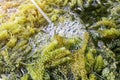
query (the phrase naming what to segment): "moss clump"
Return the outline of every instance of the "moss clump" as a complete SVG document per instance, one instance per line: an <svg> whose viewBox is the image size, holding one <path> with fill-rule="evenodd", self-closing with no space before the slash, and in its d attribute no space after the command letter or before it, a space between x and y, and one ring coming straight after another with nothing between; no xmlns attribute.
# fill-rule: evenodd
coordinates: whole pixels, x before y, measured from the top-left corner
<svg viewBox="0 0 120 80"><path fill-rule="evenodd" d="M114 28L110 28L112 29L102 30L99 31L101 35L105 38L109 38L113 39L119 37L120 36L119 32L120 34L120 31Z"/></svg>
<svg viewBox="0 0 120 80"><path fill-rule="evenodd" d="M74 58L74 61L72 65L72 70L76 80L80 79L80 76L82 80L88 80L87 73L85 66L85 57L84 57L87 46L89 39L89 34L87 33L86 32L84 38L85 40L81 49L75 54L73 60Z"/></svg>
<svg viewBox="0 0 120 80"><path fill-rule="evenodd" d="M70 47L69 48L65 48L67 47L63 44L71 45L69 44L71 43L66 43L67 40L59 36L61 40L65 40L63 42L65 43L60 43L62 42L57 39L59 38L55 38L55 40L53 40L50 44L43 48L41 52L40 51L40 56L39 56L40 58L36 61L35 62L33 65L28 65L27 70L28 68L28 72L31 76L33 80L44 80L46 72L46 69L49 68L53 68L67 62L71 61L71 57L68 55L71 55L71 52L69 51ZM76 43L76 42L77 41L73 42ZM69 38L68 41L69 42Z"/></svg>

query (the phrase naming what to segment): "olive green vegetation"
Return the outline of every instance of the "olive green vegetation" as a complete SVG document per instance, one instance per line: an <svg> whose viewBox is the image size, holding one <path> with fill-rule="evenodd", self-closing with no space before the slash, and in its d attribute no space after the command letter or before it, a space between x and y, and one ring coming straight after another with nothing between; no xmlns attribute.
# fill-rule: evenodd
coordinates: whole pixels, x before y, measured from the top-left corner
<svg viewBox="0 0 120 80"><path fill-rule="evenodd" d="M85 33L83 45L81 49L77 51L75 55L74 56L74 61L72 65L72 69L75 76L75 80L79 80L80 76L82 80L88 80L87 76L87 72L85 66L85 55L84 57L85 53L89 39L89 34L87 33Z"/></svg>
<svg viewBox="0 0 120 80"><path fill-rule="evenodd" d="M39 33L43 33L42 28L48 25L47 21L44 18L30 1L31 0L26 0L19 5L16 5L19 13L16 13L8 19L6 19L5 15L0 15L0 19L4 19L0 25L0 76L4 80L119 80L120 78L120 50L120 0L36 0L37 3L42 9L45 13L57 26L61 23L70 20L74 20L76 19L75 15L81 19L82 23L85 27L86 32L84 34L83 39L77 38L78 37L73 38L69 38L62 36L58 34L54 35L55 36L50 39L49 43L44 44L40 43L37 43L36 37ZM41 45L41 48L34 46L35 45ZM45 38L43 34L43 37L39 36L39 39ZM30 40L33 39L34 43ZM11 5L7 5L8 8Z"/></svg>

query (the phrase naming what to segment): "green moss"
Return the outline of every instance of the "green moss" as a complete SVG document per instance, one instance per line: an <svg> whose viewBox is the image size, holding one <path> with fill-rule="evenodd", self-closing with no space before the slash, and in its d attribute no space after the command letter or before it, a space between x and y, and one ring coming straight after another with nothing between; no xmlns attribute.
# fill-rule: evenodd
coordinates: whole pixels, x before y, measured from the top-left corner
<svg viewBox="0 0 120 80"><path fill-rule="evenodd" d="M90 74L89 79L90 80L97 80L96 75L94 74Z"/></svg>
<svg viewBox="0 0 120 80"><path fill-rule="evenodd" d="M4 31L0 31L0 40L6 40L8 37L9 39L9 35L7 30L2 30Z"/></svg>
<svg viewBox="0 0 120 80"><path fill-rule="evenodd" d="M87 63L89 66L91 70L94 65L95 61L95 59L92 53L90 52L89 51L86 55Z"/></svg>
<svg viewBox="0 0 120 80"><path fill-rule="evenodd" d="M100 72L103 68L104 66L103 58L100 54L99 56L97 56L94 69L96 72Z"/></svg>
<svg viewBox="0 0 120 80"><path fill-rule="evenodd" d="M30 75L26 74L22 77L21 78L20 80L29 80L29 76Z"/></svg>
<svg viewBox="0 0 120 80"><path fill-rule="evenodd" d="M120 35L120 31L114 28L110 28L112 29L101 30L99 31L102 36L102 37L107 38L113 39L119 37Z"/></svg>
<svg viewBox="0 0 120 80"><path fill-rule="evenodd" d="M86 32L84 35L84 40L82 48L79 50L78 51L74 56L73 59L73 64L71 66L72 70L76 80L80 79L80 76L82 80L88 80L87 73L85 65L85 55L84 57L86 49L88 44L89 38L89 34Z"/></svg>
<svg viewBox="0 0 120 80"><path fill-rule="evenodd" d="M51 51L52 51L57 48L58 44L58 42L59 41L55 40L52 42L47 46L45 48L42 52L44 53L42 54L46 54Z"/></svg>
<svg viewBox="0 0 120 80"><path fill-rule="evenodd" d="M28 69L28 72L31 76L33 80L42 80L46 77L44 77L46 72L44 71L48 68L52 68L60 65L67 62L71 61L71 58L68 56L71 55L71 52L66 48L67 47L61 44L61 46L57 45L61 43L61 42L58 41L58 37L56 41L56 39L51 42L51 43L44 47L43 48L41 52L40 57L34 64L35 65L29 65L27 69ZM63 41L62 37L61 38ZM69 45L68 42L67 44Z"/></svg>
<svg viewBox="0 0 120 80"><path fill-rule="evenodd" d="M97 26L102 26L112 28L116 28L117 27L114 21L112 20L110 20L106 18L102 18L102 20L97 22L96 25Z"/></svg>
<svg viewBox="0 0 120 80"><path fill-rule="evenodd" d="M11 37L11 38L7 44L5 44L9 47L14 47L16 45L17 41L18 40L14 37Z"/></svg>
<svg viewBox="0 0 120 80"><path fill-rule="evenodd" d="M67 38L57 35L52 39L50 43L44 46L44 44L40 42L36 43L37 39L33 37L41 30L41 26L43 27L49 24L47 22L44 18L39 12L35 6L28 0L19 0L22 2L17 7L18 12L11 16L4 14L0 14L0 75L3 74L2 78L6 77L6 80L31 80L29 79L38 80L59 80L57 79L66 80L73 79L78 80L83 79L81 80L86 80L109 79L119 79L119 73L120 71L118 65L120 64L119 59L119 54L120 49L119 42L119 36L120 36L119 32L119 14L120 10L119 5L119 0L114 1L110 0L111 1L103 0L105 1L95 0L36 0L38 5L53 22L57 25L62 22L69 21L70 19L74 20L74 19L78 20L80 17L81 21L81 24L77 24L78 27L82 26L86 26L83 30L87 31L86 32L83 39L81 40L77 38ZM6 4L6 11L11 10L12 5ZM112 43L115 42L111 48L109 48L110 43ZM101 73L107 73L108 70L109 72L106 76ZM109 69L105 72L104 66ZM42 45L42 49L37 46ZM80 37L82 34L77 33ZM68 22L67 24L69 27L70 25ZM89 28L90 25L93 28ZM93 34L95 35L93 38Z"/></svg>
<svg viewBox="0 0 120 80"><path fill-rule="evenodd" d="M28 73L29 75L30 73L30 77L31 76L33 80L43 80L43 79L45 72L44 65L42 63L38 63L33 66L34 65L30 66L27 67Z"/></svg>

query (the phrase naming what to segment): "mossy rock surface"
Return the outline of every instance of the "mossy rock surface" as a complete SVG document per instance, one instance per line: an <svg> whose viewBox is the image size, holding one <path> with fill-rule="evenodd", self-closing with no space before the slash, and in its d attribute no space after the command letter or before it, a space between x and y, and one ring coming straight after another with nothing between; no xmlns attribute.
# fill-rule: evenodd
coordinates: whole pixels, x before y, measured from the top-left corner
<svg viewBox="0 0 120 80"><path fill-rule="evenodd" d="M79 0L34 0L37 4L44 12L50 19L54 24L49 24L47 21L30 0L0 0L0 76L2 80L119 80L120 78L120 47L120 2L119 0Z"/></svg>

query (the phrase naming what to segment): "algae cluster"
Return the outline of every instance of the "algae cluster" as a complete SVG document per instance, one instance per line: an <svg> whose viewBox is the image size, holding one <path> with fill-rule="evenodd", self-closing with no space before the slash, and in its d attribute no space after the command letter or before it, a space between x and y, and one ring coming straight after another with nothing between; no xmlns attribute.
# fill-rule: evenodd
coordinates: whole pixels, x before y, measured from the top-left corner
<svg viewBox="0 0 120 80"><path fill-rule="evenodd" d="M51 27L48 23L33 4L30 0L4 0L0 2L0 76L2 80L119 80L120 78L120 38L120 0L34 0L37 4L45 13L51 20L56 25ZM55 29L54 35L52 33Z"/></svg>

